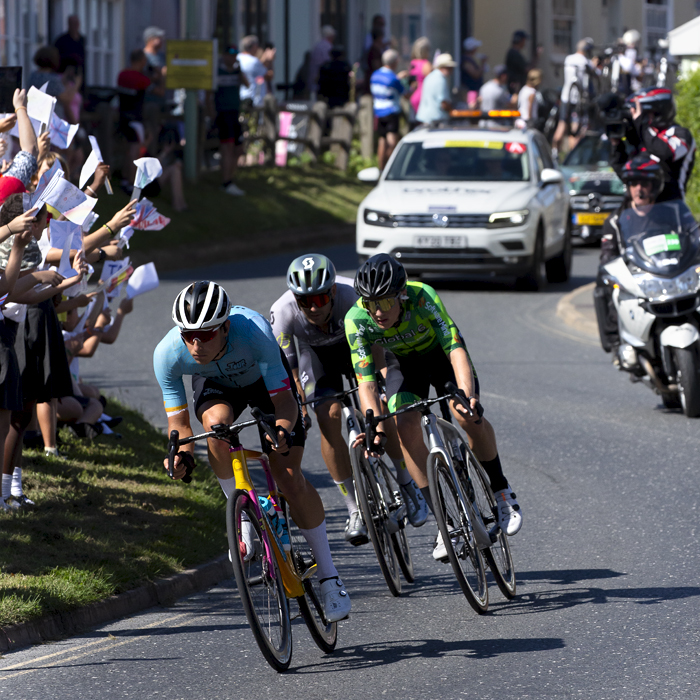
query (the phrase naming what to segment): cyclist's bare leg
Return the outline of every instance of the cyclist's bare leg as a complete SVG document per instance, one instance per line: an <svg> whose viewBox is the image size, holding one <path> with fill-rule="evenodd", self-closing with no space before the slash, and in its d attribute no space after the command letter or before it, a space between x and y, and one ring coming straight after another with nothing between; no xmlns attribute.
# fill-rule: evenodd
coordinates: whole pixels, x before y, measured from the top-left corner
<svg viewBox="0 0 700 700"><path fill-rule="evenodd" d="M336 483L341 483L352 476L352 470L347 445L342 433L342 405L337 401L325 401L316 407L316 416L321 433L321 449L324 462L331 476Z"/></svg>
<svg viewBox="0 0 700 700"><path fill-rule="evenodd" d="M221 480L225 480L233 478L232 462L229 450L229 443L211 437L207 442L209 462L215 475ZM231 424L235 420L232 408L228 403L209 401L202 405L198 418L206 431L210 431L213 426L219 424Z"/></svg>
<svg viewBox="0 0 700 700"><path fill-rule="evenodd" d="M419 488L423 489L428 486L426 465L429 452L423 438L423 432L421 424L421 415L416 412L407 412L396 417L398 436L407 467L411 476Z"/></svg>
<svg viewBox="0 0 700 700"><path fill-rule="evenodd" d="M495 458L498 453L494 429L486 418L482 418L482 422L478 424L466 421L463 415L459 412L455 410L453 401L451 405L452 412L461 427L467 435L470 447L480 462L489 461Z"/></svg>

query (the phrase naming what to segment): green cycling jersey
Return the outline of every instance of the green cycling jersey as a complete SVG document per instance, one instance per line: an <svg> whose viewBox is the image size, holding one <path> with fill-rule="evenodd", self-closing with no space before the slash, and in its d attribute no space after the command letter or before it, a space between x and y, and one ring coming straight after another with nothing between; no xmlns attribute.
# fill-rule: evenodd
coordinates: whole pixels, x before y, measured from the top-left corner
<svg viewBox="0 0 700 700"><path fill-rule="evenodd" d="M359 299L345 316L345 332L351 351L353 365L358 383L376 380L374 363L371 350L373 345L377 345L400 356L414 354L425 354L440 345L447 356L455 349L460 348L467 350L462 336L435 290L428 285L417 282L408 282L406 289L407 300L404 300L402 314L397 325L384 331L374 321Z"/></svg>

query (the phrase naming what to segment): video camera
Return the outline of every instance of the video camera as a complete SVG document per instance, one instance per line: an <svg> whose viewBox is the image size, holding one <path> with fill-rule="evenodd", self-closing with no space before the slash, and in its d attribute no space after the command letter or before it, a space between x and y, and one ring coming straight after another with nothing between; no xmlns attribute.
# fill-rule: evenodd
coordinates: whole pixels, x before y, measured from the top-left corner
<svg viewBox="0 0 700 700"><path fill-rule="evenodd" d="M622 95L615 93L607 93L600 96L597 101L599 111L607 137L611 139L621 139L625 137L628 131L632 126L633 122L629 106Z"/></svg>

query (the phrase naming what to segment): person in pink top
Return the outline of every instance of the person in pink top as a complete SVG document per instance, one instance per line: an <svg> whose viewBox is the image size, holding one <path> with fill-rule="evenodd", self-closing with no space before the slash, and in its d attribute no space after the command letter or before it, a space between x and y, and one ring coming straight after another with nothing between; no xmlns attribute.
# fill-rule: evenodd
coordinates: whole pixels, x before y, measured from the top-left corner
<svg viewBox="0 0 700 700"><path fill-rule="evenodd" d="M426 76L431 72L433 68L430 56L432 52L432 48L428 37L420 37L414 43L412 47L409 75L415 78L416 81L414 89L410 96L410 102L413 108L414 112L417 112L420 102L422 91L423 82Z"/></svg>

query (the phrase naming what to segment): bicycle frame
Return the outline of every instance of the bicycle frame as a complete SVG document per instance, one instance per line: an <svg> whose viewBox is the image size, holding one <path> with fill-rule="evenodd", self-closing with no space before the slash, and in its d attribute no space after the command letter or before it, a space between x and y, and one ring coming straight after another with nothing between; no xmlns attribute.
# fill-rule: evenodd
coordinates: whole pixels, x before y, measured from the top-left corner
<svg viewBox="0 0 700 700"><path fill-rule="evenodd" d="M302 582L295 570L291 559L280 545L274 532L260 507L258 497L252 482L248 469L248 460L257 461L262 466L266 479L269 493L278 505L279 494L270 470L268 457L264 453L246 449L239 444L229 447L232 454L232 465L237 489L247 491L264 534L265 556L269 561L273 556L277 562L285 591L288 597L295 598L302 597L305 593ZM311 576L316 567L315 563L305 574L305 578ZM270 576L275 577L275 567L269 566Z"/></svg>

